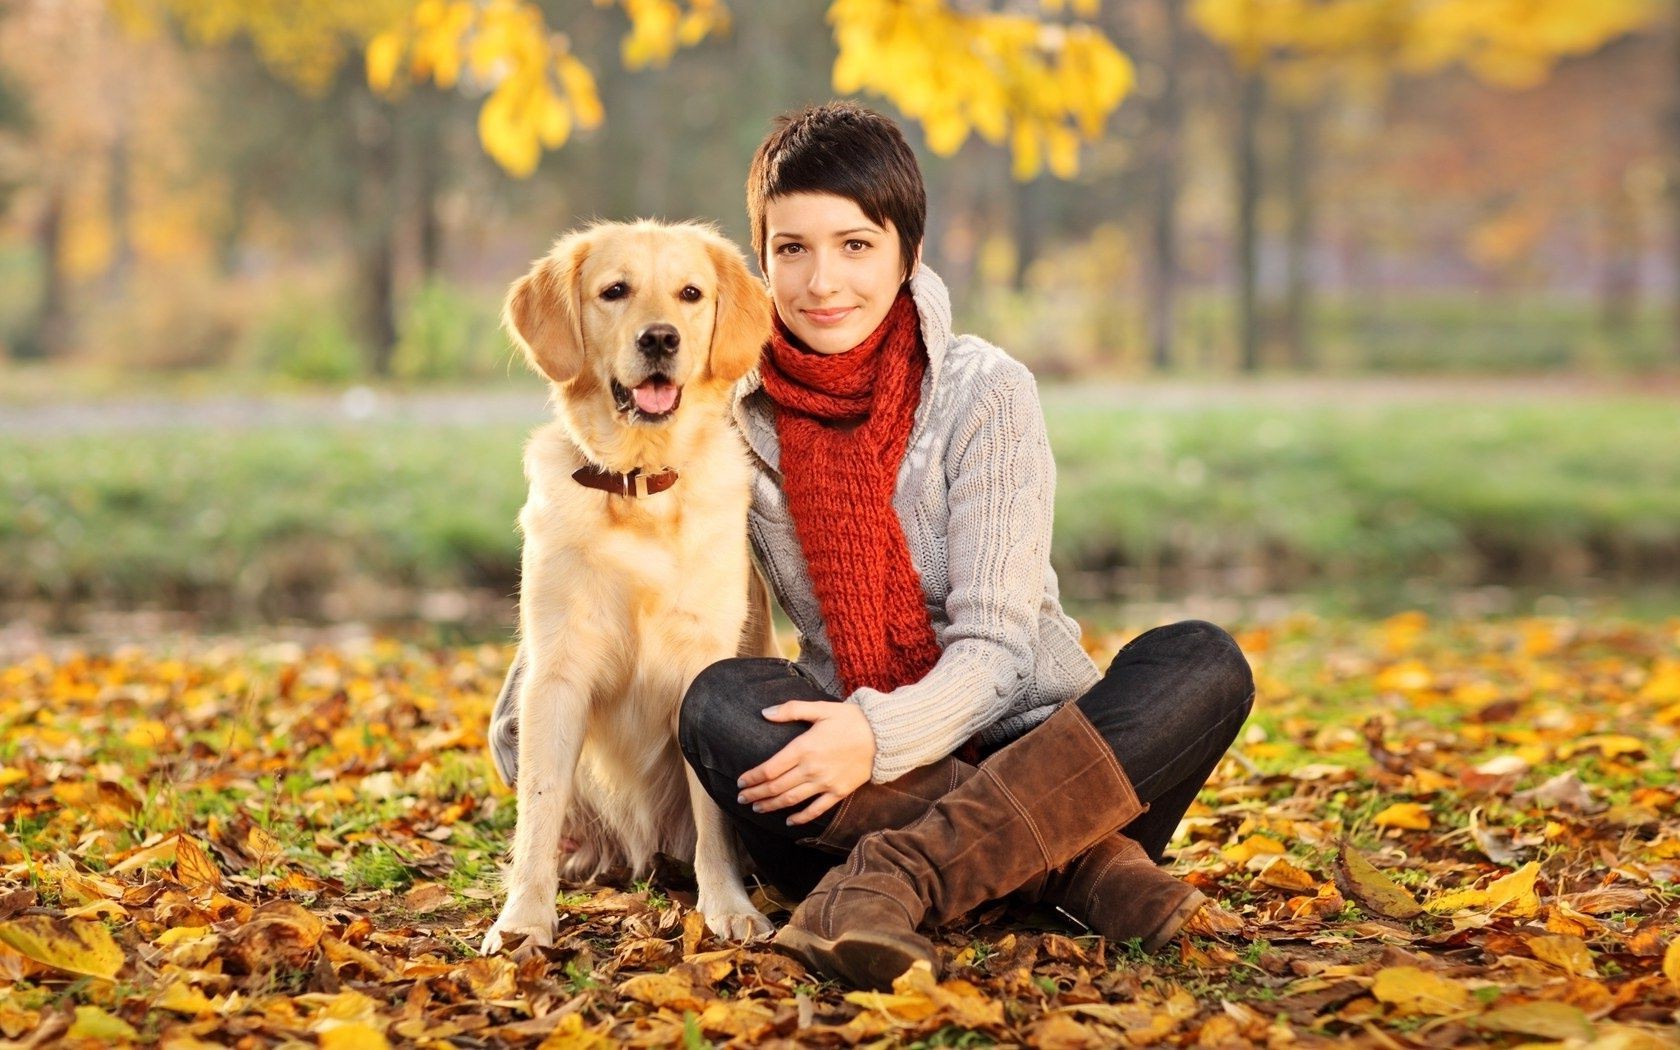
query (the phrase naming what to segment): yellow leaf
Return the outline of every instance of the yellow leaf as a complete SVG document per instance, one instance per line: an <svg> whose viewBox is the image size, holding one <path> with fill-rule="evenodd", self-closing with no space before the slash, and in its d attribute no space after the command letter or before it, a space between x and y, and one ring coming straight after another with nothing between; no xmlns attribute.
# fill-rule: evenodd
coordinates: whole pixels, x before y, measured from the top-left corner
<svg viewBox="0 0 1680 1050"><path fill-rule="evenodd" d="M1597 977L1589 948L1581 937L1570 935L1537 935L1523 938L1536 958L1557 966L1574 975L1588 977Z"/></svg>
<svg viewBox="0 0 1680 1050"><path fill-rule="evenodd" d="M1285 852L1284 846L1275 839L1262 835L1254 835L1242 841L1222 849L1221 854L1225 859L1237 864L1243 864L1256 855L1265 854L1281 854Z"/></svg>
<svg viewBox="0 0 1680 1050"><path fill-rule="evenodd" d="M83 1005L75 1008L75 1020L66 1034L69 1038L86 1038L108 1043L124 1040L136 1040L139 1034L131 1025L97 1006Z"/></svg>
<svg viewBox="0 0 1680 1050"><path fill-rule="evenodd" d="M346 1023L327 1028L318 1033L319 1045L324 1050L386 1050L390 1045L382 1031L369 1025L358 1023Z"/></svg>
<svg viewBox="0 0 1680 1050"><path fill-rule="evenodd" d="M1309 874L1282 857L1276 857L1268 863L1253 882L1258 885L1288 892L1303 892L1315 889L1317 881Z"/></svg>
<svg viewBox="0 0 1680 1050"><path fill-rule="evenodd" d="M1663 964L1663 973L1669 978L1675 989L1676 993L1680 993L1680 937L1676 937L1668 946L1665 952Z"/></svg>
<svg viewBox="0 0 1680 1050"><path fill-rule="evenodd" d="M1428 830L1431 825L1431 816L1427 806L1417 803L1394 803L1373 817L1373 823L1380 827L1388 827L1412 830Z"/></svg>
<svg viewBox="0 0 1680 1050"><path fill-rule="evenodd" d="M66 972L107 979L113 978L125 963L124 954L105 927L95 922L77 921L37 915L21 917L0 923L0 942L37 962Z"/></svg>
<svg viewBox="0 0 1680 1050"><path fill-rule="evenodd" d="M211 928L207 926L179 926L167 930L154 939L153 943L160 947L170 947L183 942L200 939L211 934Z"/></svg>
<svg viewBox="0 0 1680 1050"><path fill-rule="evenodd" d="M1423 909L1410 894L1374 867L1363 855L1344 844L1337 854L1336 882L1341 891L1364 908L1380 916L1405 921L1422 913Z"/></svg>
<svg viewBox="0 0 1680 1050"><path fill-rule="evenodd" d="M684 976L668 972L643 974L631 978L618 987L619 994L656 1007L669 1007L673 1009L701 1011L705 1008L706 1002L715 996L703 990L697 990Z"/></svg>
<svg viewBox="0 0 1680 1050"><path fill-rule="evenodd" d="M1451 892L1429 901L1425 906L1432 913L1447 913L1462 909L1484 909L1491 913L1503 910L1513 916L1527 918L1540 914L1540 902L1534 886L1540 869L1538 863L1530 862L1517 871L1499 879L1483 889L1470 889Z"/></svg>
<svg viewBox="0 0 1680 1050"><path fill-rule="evenodd" d="M365 50L365 62L368 85L374 91L383 95L391 90L404 49L404 39L400 33L392 31L379 34L370 40Z"/></svg>
<svg viewBox="0 0 1680 1050"><path fill-rule="evenodd" d="M170 982L154 1003L156 1007L191 1016L199 1017L215 1015L218 1011L217 1004L205 996L203 992L181 980L175 980Z"/></svg>
<svg viewBox="0 0 1680 1050"><path fill-rule="evenodd" d="M586 1028L583 1016L576 1011L565 1015L539 1046L537 1050L613 1050L620 1044L603 1033Z"/></svg>
<svg viewBox="0 0 1680 1050"><path fill-rule="evenodd" d="M1393 1006L1397 1013L1440 1015L1455 1013L1466 1009L1471 999L1469 992L1462 985L1436 974L1411 966L1383 968L1376 974L1370 993L1379 1001Z"/></svg>
<svg viewBox="0 0 1680 1050"><path fill-rule="evenodd" d="M1593 1025L1579 1007L1564 1002L1536 1001L1491 1010L1472 1020L1476 1026L1503 1032L1511 1032L1560 1040L1589 1040L1593 1033Z"/></svg>
<svg viewBox="0 0 1680 1050"><path fill-rule="evenodd" d="M178 881L189 890L202 890L219 888L222 884L222 876L215 863L203 848L191 837L179 836L176 845L175 874Z"/></svg>

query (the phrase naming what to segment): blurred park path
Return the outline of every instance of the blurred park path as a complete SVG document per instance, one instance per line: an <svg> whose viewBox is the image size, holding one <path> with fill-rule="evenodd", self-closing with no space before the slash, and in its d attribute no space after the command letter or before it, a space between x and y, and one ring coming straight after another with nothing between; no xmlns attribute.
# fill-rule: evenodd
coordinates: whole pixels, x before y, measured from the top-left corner
<svg viewBox="0 0 1680 1050"><path fill-rule="evenodd" d="M162 430L175 428L240 429L386 421L458 426L528 420L534 425L548 418L543 390L534 384L531 390L455 390L396 392L357 386L337 393L238 397L149 395L131 398L78 399L23 405L0 405L0 434L47 435ZM1041 381L1047 412L1058 407L1185 410L1225 406L1373 406L1430 403L1451 404L1533 404L1605 396L1680 399L1680 377L1624 379L1569 376L1469 379L1461 377L1285 377L1253 380Z"/></svg>

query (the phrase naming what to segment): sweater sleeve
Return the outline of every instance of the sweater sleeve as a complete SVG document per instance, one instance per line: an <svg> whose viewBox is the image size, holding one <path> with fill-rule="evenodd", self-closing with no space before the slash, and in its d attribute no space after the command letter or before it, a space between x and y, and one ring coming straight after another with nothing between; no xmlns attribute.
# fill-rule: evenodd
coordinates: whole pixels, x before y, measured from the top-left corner
<svg viewBox="0 0 1680 1050"><path fill-rule="evenodd" d="M846 699L860 705L875 734L876 750L871 779L880 784L953 752L967 739L1002 716L1024 679L1032 674L1051 535L1055 471L1035 382L1023 368L989 387L977 401L968 422L952 437L946 471L949 487L948 552L950 581L941 659L921 680L886 693L863 687Z"/></svg>

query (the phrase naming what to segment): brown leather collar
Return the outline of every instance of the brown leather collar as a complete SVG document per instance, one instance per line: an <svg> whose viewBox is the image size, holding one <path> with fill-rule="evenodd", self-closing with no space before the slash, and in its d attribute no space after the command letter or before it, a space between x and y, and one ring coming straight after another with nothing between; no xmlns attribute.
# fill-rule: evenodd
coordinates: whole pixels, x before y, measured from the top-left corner
<svg viewBox="0 0 1680 1050"><path fill-rule="evenodd" d="M637 468L626 474L603 470L593 465L585 465L574 472L571 477L581 485L629 498L642 498L665 491L673 486L679 478L675 470L667 469L660 473L648 474Z"/></svg>

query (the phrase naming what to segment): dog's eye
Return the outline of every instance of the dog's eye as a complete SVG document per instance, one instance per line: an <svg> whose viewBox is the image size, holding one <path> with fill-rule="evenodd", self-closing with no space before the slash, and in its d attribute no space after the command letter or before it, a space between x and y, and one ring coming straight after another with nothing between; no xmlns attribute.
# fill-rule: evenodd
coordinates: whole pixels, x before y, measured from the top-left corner
<svg viewBox="0 0 1680 1050"><path fill-rule="evenodd" d="M620 281L610 285L601 292L601 298L611 301L622 299L629 294L629 286L624 282Z"/></svg>
<svg viewBox="0 0 1680 1050"><path fill-rule="evenodd" d="M692 285L684 287L679 294L682 299L686 302L698 302L703 296L701 290Z"/></svg>

